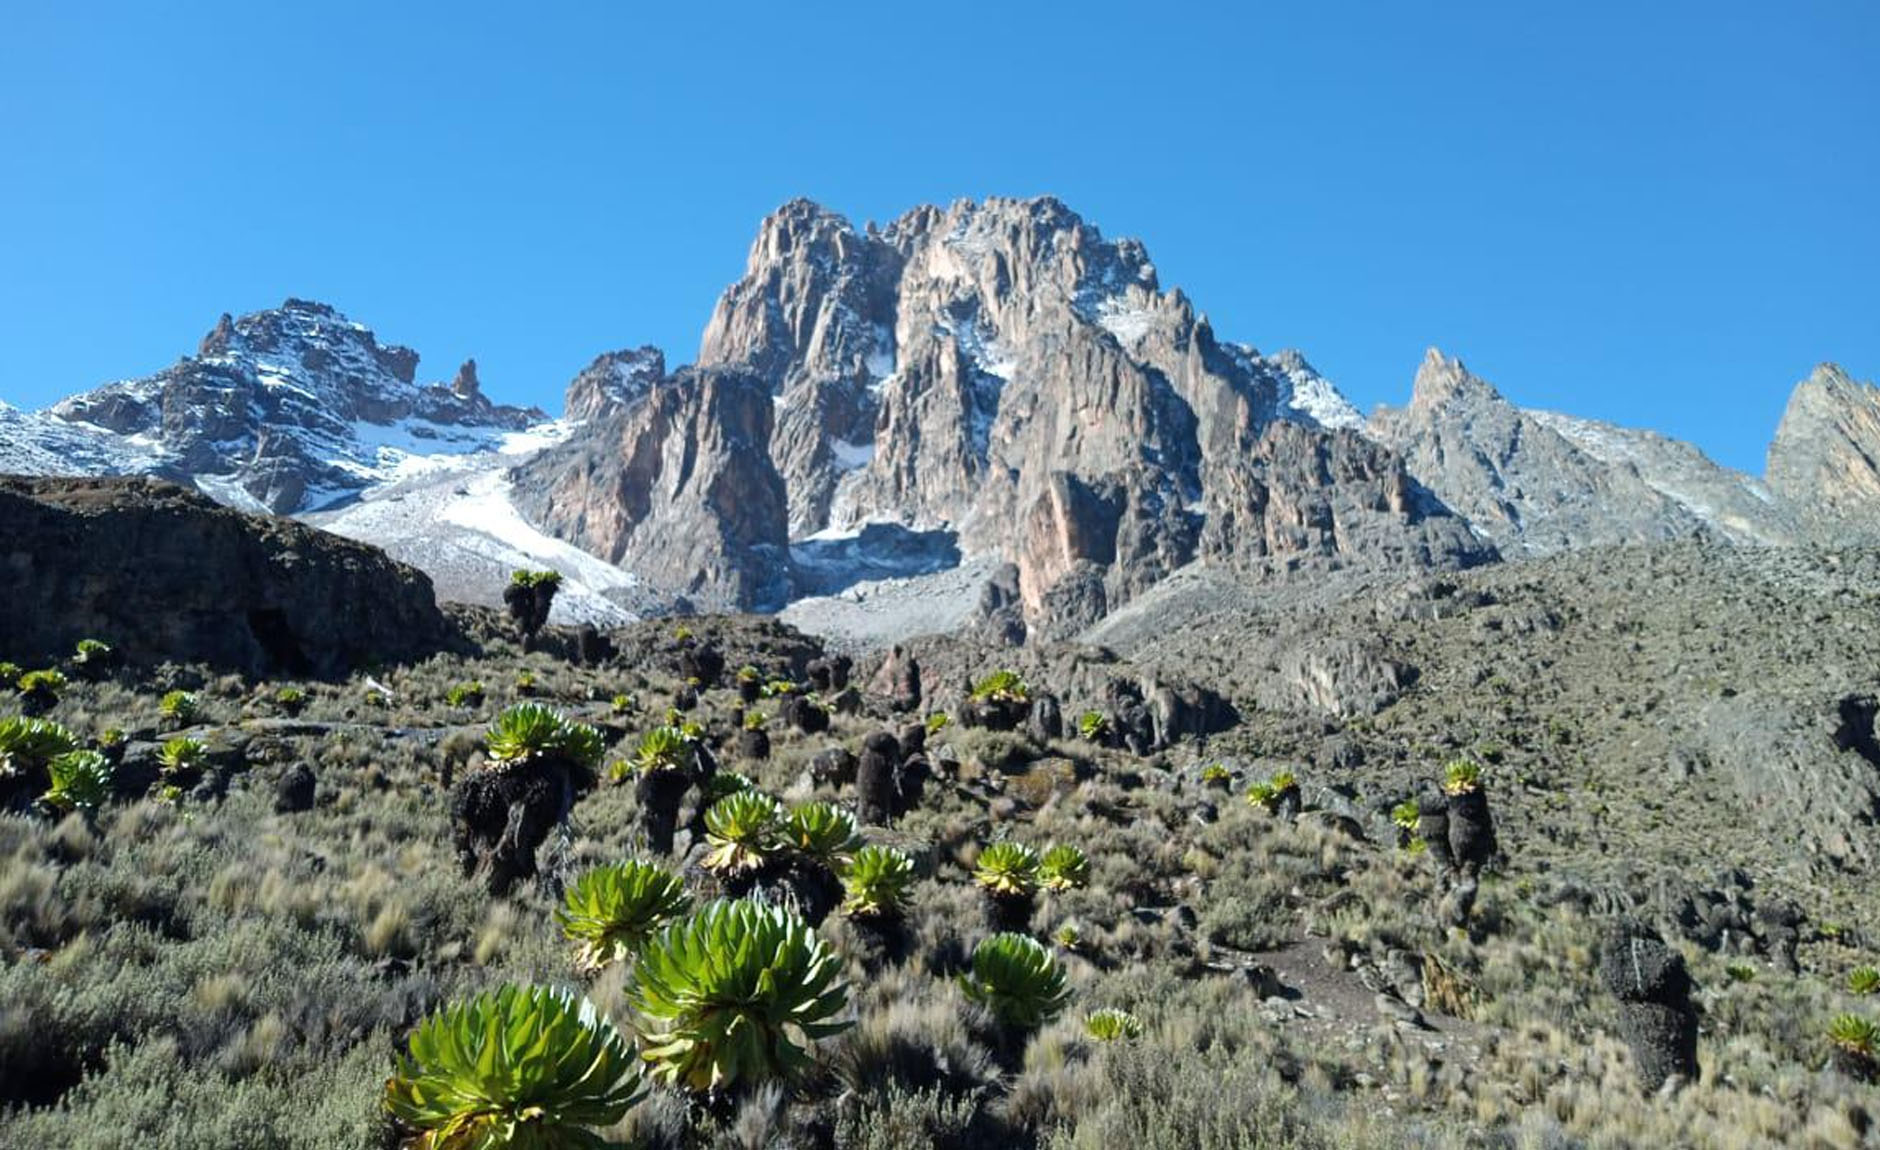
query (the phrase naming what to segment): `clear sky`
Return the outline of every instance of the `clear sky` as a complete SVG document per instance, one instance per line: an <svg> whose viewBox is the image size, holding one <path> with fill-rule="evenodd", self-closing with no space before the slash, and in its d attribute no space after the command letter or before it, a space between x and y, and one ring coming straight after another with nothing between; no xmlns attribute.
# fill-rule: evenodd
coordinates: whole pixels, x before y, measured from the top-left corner
<svg viewBox="0 0 1880 1150"><path fill-rule="evenodd" d="M1222 334L1272 350L1295 345L1363 407L1403 402L1424 347L1437 344L1522 403L1654 428L1696 441L1724 462L1756 471L1791 385L1822 359L1880 378L1880 4L1848 3L1139 3L536 3L104 4L8 0L0 29L0 397L29 408L111 379L148 373L191 351L221 312L259 310L294 294L323 300L423 355L421 378L445 378L471 354L493 396L558 408L565 381L599 351L652 341L687 362L717 294L739 274L757 221L787 198L807 194L859 222L962 196L1056 194L1109 234L1143 238L1166 286L1183 286Z"/></svg>

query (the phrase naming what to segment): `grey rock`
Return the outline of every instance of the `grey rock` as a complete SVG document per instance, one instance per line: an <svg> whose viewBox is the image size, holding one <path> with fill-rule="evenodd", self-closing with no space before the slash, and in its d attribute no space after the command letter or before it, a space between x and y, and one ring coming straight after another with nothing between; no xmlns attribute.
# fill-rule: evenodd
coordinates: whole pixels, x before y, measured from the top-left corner
<svg viewBox="0 0 1880 1150"><path fill-rule="evenodd" d="M1824 539L1873 538L1880 535L1880 389L1854 380L1836 365L1824 363L1794 389L1767 455L1766 472L1770 489L1793 506Z"/></svg>
<svg viewBox="0 0 1880 1150"><path fill-rule="evenodd" d="M845 748L836 747L818 753L811 759L809 769L811 777L816 784L839 787L849 785L855 781L858 761L855 756Z"/></svg>
<svg viewBox="0 0 1880 1150"><path fill-rule="evenodd" d="M446 429L516 430L547 418L540 410L495 406L479 391L473 364L451 385L415 385L416 353L407 348L381 345L372 333L323 303L289 298L281 307L233 318L224 314L197 353L150 377L119 382L65 400L52 409L49 417L67 425L95 427L157 447L150 473L186 483L210 479L207 489L240 493L240 500L282 514L304 510L315 496L325 500L365 486L359 470L379 464L373 437L358 435L356 424L387 426L412 418Z"/></svg>
<svg viewBox="0 0 1880 1150"><path fill-rule="evenodd" d="M683 369L629 403L587 423L578 435L513 469L516 507L544 530L634 572L652 588L714 610L776 610L788 599L789 577L784 486L767 453L774 407L761 380L736 373Z"/></svg>
<svg viewBox="0 0 1880 1150"><path fill-rule="evenodd" d="M1313 636L1280 655L1277 676L1263 680L1256 686L1261 704L1275 710L1307 710L1343 719L1373 715L1392 703L1417 680L1416 668L1391 658L1367 641Z"/></svg>
<svg viewBox="0 0 1880 1150"><path fill-rule="evenodd" d="M1518 408L1455 360L1431 348L1417 374L1408 408L1379 410L1367 425L1371 435L1401 452L1411 475L1493 541L1505 555L1542 554L1580 547L1670 539L1714 531L1710 518L1649 483L1634 463L1625 459L1606 460L1582 448L1579 441L1598 440L1595 427L1580 427L1572 438L1556 428L1562 424ZM1744 508L1755 508L1746 477L1737 477Z"/></svg>

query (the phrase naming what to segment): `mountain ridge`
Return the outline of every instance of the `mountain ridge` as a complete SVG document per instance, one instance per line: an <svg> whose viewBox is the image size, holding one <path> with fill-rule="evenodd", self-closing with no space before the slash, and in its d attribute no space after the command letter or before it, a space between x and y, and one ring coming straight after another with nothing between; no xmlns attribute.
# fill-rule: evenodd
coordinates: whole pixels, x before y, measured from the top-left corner
<svg viewBox="0 0 1880 1150"><path fill-rule="evenodd" d="M277 309L220 319L192 356L151 376L104 385L33 414L0 405L0 470L162 474L245 509L297 514L455 573L439 583L460 595L505 562L560 563L581 579L571 600L599 616L690 607L763 610L847 580L825 566L796 579L792 560L865 551L854 578L922 571L939 552L1011 565L987 611L1042 634L1073 634L1190 562L1225 567L1258 582L1357 565L1434 571L1603 544L1708 536L1745 544L1782 544L1872 530L1880 500L1880 393L1827 364L1796 389L1770 447L1769 483L1717 465L1691 444L1590 419L1522 408L1435 348L1424 356L1406 405L1362 414L1295 349L1270 355L1223 337L1178 287L1165 290L1141 241L1108 236L1054 197L927 204L865 228L807 199L789 201L760 223L741 276L720 295L702 332L697 363L670 370L660 348L632 345L599 355L567 385L563 420L486 399L472 359L447 383L417 384L418 356L322 303L291 298Z"/></svg>

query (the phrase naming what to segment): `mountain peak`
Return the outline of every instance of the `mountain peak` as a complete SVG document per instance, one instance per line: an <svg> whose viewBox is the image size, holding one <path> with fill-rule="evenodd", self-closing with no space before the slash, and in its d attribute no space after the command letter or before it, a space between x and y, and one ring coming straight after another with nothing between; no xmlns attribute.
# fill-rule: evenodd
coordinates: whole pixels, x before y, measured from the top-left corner
<svg viewBox="0 0 1880 1150"><path fill-rule="evenodd" d="M1451 404L1479 402L1507 402L1492 385L1470 373L1461 359L1448 357L1439 349L1433 346L1427 349L1414 379L1410 409L1414 413L1426 413Z"/></svg>
<svg viewBox="0 0 1880 1150"><path fill-rule="evenodd" d="M592 420L621 410L662 382L666 376L665 358L661 350L651 345L644 345L638 348L617 350L597 356L568 386L565 401L565 419L581 421Z"/></svg>
<svg viewBox="0 0 1880 1150"><path fill-rule="evenodd" d="M1772 491L1809 511L1830 529L1856 529L1871 535L1880 507L1880 423L1880 388L1855 380L1836 364L1822 363L1794 388L1766 458L1766 479Z"/></svg>
<svg viewBox="0 0 1880 1150"><path fill-rule="evenodd" d="M409 348L381 343L371 331L326 303L290 297L280 307L236 316L224 313L201 342L198 354L149 377L113 383L54 405L47 417L65 429L101 433L140 458L137 468L193 482L222 501L281 514L322 505L368 484L412 453L420 440L427 450L472 450L487 446L497 432L517 430L542 418L539 412L494 406L482 395L474 361L465 362L451 385L420 386L414 381L419 355ZM112 464L92 470L121 470Z"/></svg>

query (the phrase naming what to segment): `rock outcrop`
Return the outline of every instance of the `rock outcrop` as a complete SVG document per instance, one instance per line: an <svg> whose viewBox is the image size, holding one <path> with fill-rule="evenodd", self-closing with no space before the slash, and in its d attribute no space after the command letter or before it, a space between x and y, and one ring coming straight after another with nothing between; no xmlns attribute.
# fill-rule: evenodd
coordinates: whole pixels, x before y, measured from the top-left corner
<svg viewBox="0 0 1880 1150"><path fill-rule="evenodd" d="M686 368L615 409L603 408L575 437L514 469L515 505L541 528L629 571L647 585L708 610L776 610L788 596L788 560L784 485L768 455L774 406L763 381L737 372Z"/></svg>
<svg viewBox="0 0 1880 1150"><path fill-rule="evenodd" d="M624 409L645 395L666 378L665 358L660 350L650 345L601 354L570 383L566 393L564 417L570 420L594 420Z"/></svg>
<svg viewBox="0 0 1880 1150"><path fill-rule="evenodd" d="M170 483L146 478L36 479L0 477L0 571L11 596L0 623L0 652L15 660L65 654L82 638L102 638L132 662L195 661L254 674L345 675L367 661L419 657L448 643L452 633L435 602L429 578L374 549L284 519L241 513Z"/></svg>
<svg viewBox="0 0 1880 1150"><path fill-rule="evenodd" d="M107 464L86 470L144 472L192 484L224 503L281 514L319 507L365 487L404 455L422 451L461 452L487 447L497 435L545 419L540 410L495 406L481 392L474 361L467 362L451 385L416 384L417 353L408 348L380 344L372 332L324 304L290 298L281 307L236 318L224 315L201 343L197 354L147 378L119 382L67 399L49 411L50 421L117 437L116 453L133 457L124 467Z"/></svg>
<svg viewBox="0 0 1880 1150"><path fill-rule="evenodd" d="M1823 364L1794 389L1768 453L1766 471L1769 488L1793 507L1820 536L1829 541L1870 540L1880 535L1880 388L1855 381L1836 365Z"/></svg>

